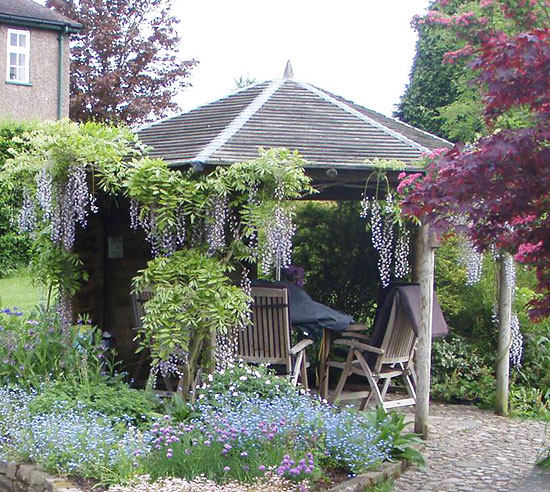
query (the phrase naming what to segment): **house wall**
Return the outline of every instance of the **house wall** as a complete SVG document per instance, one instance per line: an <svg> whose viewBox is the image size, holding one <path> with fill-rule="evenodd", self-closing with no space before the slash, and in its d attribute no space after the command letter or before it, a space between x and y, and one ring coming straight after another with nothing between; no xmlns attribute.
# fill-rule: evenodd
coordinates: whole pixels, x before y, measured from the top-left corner
<svg viewBox="0 0 550 492"><path fill-rule="evenodd" d="M88 217L88 227L78 231L75 249L84 263L84 267L89 274L89 280L85 283L73 302L73 308L76 313L86 313L90 315L93 324L108 332L115 337L116 351L126 370L136 379L141 380L145 377L146 363L140 370L139 366L143 356L134 354L138 346L134 339L136 335L135 324L130 296L133 277L137 274L138 270L145 268L147 261L151 258L150 247L141 232L133 231L129 226L129 212L128 201L121 197L114 198L104 197L100 203L100 213ZM113 243L109 252L109 237L114 238ZM108 256L119 256L123 257L112 258Z"/></svg>
<svg viewBox="0 0 550 492"><path fill-rule="evenodd" d="M0 119L5 118L17 120L36 119L57 119L58 113L58 43L59 31L37 29L0 24ZM22 85L6 82L7 44L7 32L8 28L30 30L30 85ZM68 35L65 36L63 79L63 99L62 114L64 118L69 116L69 46Z"/></svg>

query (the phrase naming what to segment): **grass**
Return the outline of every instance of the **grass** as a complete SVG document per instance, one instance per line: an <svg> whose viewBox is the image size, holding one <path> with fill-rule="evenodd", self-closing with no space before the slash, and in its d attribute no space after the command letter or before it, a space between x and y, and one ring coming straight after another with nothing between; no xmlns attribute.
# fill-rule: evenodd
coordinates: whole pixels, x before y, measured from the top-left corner
<svg viewBox="0 0 550 492"><path fill-rule="evenodd" d="M0 307L9 308L17 307L24 312L29 311L38 304L40 297L40 292L38 288L32 284L30 276L26 273L20 273L12 277L4 278L0 278Z"/></svg>

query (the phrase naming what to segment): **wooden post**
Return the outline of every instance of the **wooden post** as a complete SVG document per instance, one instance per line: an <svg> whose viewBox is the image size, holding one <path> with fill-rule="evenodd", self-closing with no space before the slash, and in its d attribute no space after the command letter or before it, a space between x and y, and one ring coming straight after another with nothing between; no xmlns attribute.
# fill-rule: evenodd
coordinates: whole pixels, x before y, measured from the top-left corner
<svg viewBox="0 0 550 492"><path fill-rule="evenodd" d="M428 436L428 426L430 391L431 353L434 271L434 240L430 235L428 225L422 225L419 231L419 236L417 244L419 251L418 271L421 294L421 313L416 356L417 390L415 424L415 432L421 435L426 440Z"/></svg>
<svg viewBox="0 0 550 492"><path fill-rule="evenodd" d="M498 316L499 324L497 365L496 374L497 385L496 390L496 414L504 416L508 414L509 380L509 368L511 337L512 290L506 274L506 263L513 261L508 253L502 253L498 262L499 266L498 299Z"/></svg>

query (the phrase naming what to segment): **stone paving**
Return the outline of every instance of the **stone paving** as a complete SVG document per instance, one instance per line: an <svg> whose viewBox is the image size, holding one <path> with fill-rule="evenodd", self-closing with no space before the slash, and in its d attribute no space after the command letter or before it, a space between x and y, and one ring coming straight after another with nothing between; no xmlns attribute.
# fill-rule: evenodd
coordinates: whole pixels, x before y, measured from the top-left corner
<svg viewBox="0 0 550 492"><path fill-rule="evenodd" d="M550 445L550 427L543 422L529 421L499 417L490 411L483 410L470 406L434 404L430 406L430 437L423 452L426 462L426 468L411 468L402 474L394 483L393 492L471 492L475 491L532 492L550 492L550 470L542 470L534 466L538 452L544 444ZM407 419L413 419L413 415L408 415Z"/></svg>

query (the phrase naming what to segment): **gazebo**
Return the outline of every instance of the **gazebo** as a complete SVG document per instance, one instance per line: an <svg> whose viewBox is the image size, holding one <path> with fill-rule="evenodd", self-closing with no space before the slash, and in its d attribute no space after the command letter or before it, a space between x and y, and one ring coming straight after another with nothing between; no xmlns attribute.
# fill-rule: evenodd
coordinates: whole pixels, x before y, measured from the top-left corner
<svg viewBox="0 0 550 492"><path fill-rule="evenodd" d="M257 157L259 148L283 147L298 151L307 163L305 169L318 193L310 197L319 200L360 200L364 192L372 197L376 194L374 181L365 188L369 176L381 167L372 162L378 159L401 161L403 167L384 170L390 187L397 187L399 172L422 172L416 162L427 152L450 144L446 141L309 84L293 80L291 66L287 65L284 77L251 85L228 96L180 115L162 120L137 131L140 140L150 148L149 156L162 158L175 170L192 167L204 171ZM132 278L150 257L149 247L141 234L130 229L128 221L128 204L122 201L103 204L102 213L90 218L89 228L78 235L77 248L90 274L90 281L77 296L76 311L91 313L93 320L117 338L121 355L127 361L133 354L132 310L129 293ZM412 277L422 285L422 311L417 358L417 384L416 431L427 435L431 341L431 316L433 301L433 253L435 245L426 228L421 226L417 235L416 258Z"/></svg>

